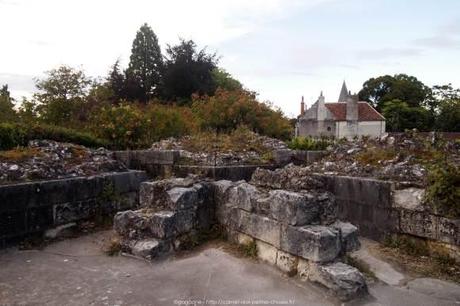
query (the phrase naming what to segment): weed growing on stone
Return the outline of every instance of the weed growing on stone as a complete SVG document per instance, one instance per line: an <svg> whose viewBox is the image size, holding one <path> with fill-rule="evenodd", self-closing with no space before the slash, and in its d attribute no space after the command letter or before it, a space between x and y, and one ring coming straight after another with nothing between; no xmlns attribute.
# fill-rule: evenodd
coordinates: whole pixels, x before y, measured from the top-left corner
<svg viewBox="0 0 460 306"><path fill-rule="evenodd" d="M103 252L109 256L115 256L119 254L121 252L122 248L121 242L119 237L115 236L114 236L110 238L110 239L103 247Z"/></svg>
<svg viewBox="0 0 460 306"><path fill-rule="evenodd" d="M241 252L245 257L252 258L257 258L258 253L257 246L255 241L251 241L250 243L238 245Z"/></svg>

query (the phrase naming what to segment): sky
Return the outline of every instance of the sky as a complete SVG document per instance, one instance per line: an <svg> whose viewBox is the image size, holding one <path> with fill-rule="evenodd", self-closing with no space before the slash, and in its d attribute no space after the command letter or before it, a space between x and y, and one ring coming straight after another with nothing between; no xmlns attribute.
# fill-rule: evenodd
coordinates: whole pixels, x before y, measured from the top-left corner
<svg viewBox="0 0 460 306"><path fill-rule="evenodd" d="M460 88L460 0L218 0L129 0L0 0L0 84L8 84L13 97L29 96L35 91L34 78L44 77L44 72L63 64L82 69L91 77L104 77L118 57L125 68L128 64L131 46L137 30L146 21L158 36L163 51L168 44L176 44L180 38L192 39L200 46L220 55L220 65L248 88L259 93L260 100L270 101L291 117L298 116L301 96L305 96L306 105L312 105L322 90L328 102L336 102L344 79L352 92L358 92L367 79L387 74L405 73L416 77L429 86L451 83Z"/></svg>

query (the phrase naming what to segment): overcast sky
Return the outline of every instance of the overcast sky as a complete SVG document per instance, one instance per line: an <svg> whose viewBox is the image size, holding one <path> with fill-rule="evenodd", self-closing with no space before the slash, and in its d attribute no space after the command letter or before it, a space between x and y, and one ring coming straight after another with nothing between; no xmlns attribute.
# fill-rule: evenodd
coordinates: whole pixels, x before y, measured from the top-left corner
<svg viewBox="0 0 460 306"><path fill-rule="evenodd" d="M337 101L341 84L345 78L351 92L358 91L368 78L385 74L405 73L413 75L429 86L450 83L460 88L460 0L227 0L132 0L128 1L106 0L0 0L0 84L8 83L15 98L34 92L33 77L40 77L44 72L61 64L82 68L91 76L105 76L117 58L121 58L123 66L127 66L132 40L142 23L147 22L156 33L164 51L166 44L176 44L180 37L194 40L201 47L207 46L210 51L216 51L221 57L220 65L244 83L247 88L257 91L263 100L269 100L283 109L288 116L298 115L300 96L305 95L307 104L311 104L323 89L327 101Z"/></svg>

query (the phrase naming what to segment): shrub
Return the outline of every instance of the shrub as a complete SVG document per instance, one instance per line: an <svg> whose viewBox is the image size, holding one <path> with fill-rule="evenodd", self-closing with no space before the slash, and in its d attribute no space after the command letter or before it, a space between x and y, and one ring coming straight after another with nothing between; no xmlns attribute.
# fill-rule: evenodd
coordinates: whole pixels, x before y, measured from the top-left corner
<svg viewBox="0 0 460 306"><path fill-rule="evenodd" d="M439 213L452 218L460 218L460 167L446 161L442 161L433 164L428 170L427 183L428 185L425 192L425 202L433 208Z"/></svg>
<svg viewBox="0 0 460 306"><path fill-rule="evenodd" d="M10 124L2 123L0 126L0 150L7 150L19 146L26 146L29 140L38 139L45 139L63 142L68 142L83 145L89 147L99 147L108 145L107 141L99 139L88 133L76 131L71 129L49 125L39 124L27 126L19 124Z"/></svg>
<svg viewBox="0 0 460 306"><path fill-rule="evenodd" d="M224 132L229 132L236 129L239 126L244 125L253 131L268 136L283 139L287 139L291 136L292 128L289 121L280 110L274 109L268 103L261 103L257 101L254 94L243 90L229 91L218 89L213 97L194 97L192 108L193 112L197 115L202 129L215 131L219 133Z"/></svg>
<svg viewBox="0 0 460 306"><path fill-rule="evenodd" d="M294 138L288 142L288 146L290 149L299 150L308 150L315 151L324 150L330 145L333 143L333 140L326 138L318 138L318 139L310 137L296 137Z"/></svg>

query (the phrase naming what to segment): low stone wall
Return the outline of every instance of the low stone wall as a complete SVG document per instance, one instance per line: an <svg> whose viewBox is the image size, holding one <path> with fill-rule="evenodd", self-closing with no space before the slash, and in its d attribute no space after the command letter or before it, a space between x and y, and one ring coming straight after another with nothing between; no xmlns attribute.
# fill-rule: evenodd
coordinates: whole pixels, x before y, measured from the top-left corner
<svg viewBox="0 0 460 306"><path fill-rule="evenodd" d="M90 218L96 215L110 215L117 211L136 207L138 202L138 194L140 183L147 179L145 172L141 171L128 171L130 172L108 173L95 176L15 184L0 186L0 248L16 241L29 234L41 232L56 226Z"/></svg>
<svg viewBox="0 0 460 306"><path fill-rule="evenodd" d="M190 174L196 174L216 180L224 179L233 181L244 180L250 180L253 173L257 168L275 169L291 163L300 164L308 164L318 160L326 153L323 151L306 151L285 149L283 150L277 150L273 151L273 164L264 165L226 165L222 166L200 165L193 165L181 164L181 155L179 150L144 150L122 151L114 151L115 158L123 163L130 169L142 170L146 171L151 178L170 177L185 177Z"/></svg>
<svg viewBox="0 0 460 306"><path fill-rule="evenodd" d="M366 284L362 275L357 269L340 262L340 258L348 251L356 250L360 246L357 234L357 228L351 224L338 221L336 205L333 195L327 192L270 190L243 182L232 182L227 180L213 181L197 181L192 178L177 178L166 180L142 183L140 197L141 210L120 212L114 217L114 228L121 237L123 249L135 255L151 259L171 252L193 243L203 231L208 232L214 224L219 224L221 229L226 232L231 240L257 249L258 257L276 266L291 276L298 274L301 279L320 283L332 291L342 300L348 300L366 292Z"/></svg>
<svg viewBox="0 0 460 306"><path fill-rule="evenodd" d="M126 151L114 151L115 158L125 164L129 169L133 169L146 171L149 176L153 178L160 177L167 177L173 175L173 165L177 163L180 157L180 152L176 150L128 150Z"/></svg>
<svg viewBox="0 0 460 306"><path fill-rule="evenodd" d="M422 205L423 189L413 188L397 189L397 183L372 179L339 176L317 175L325 180L327 189L335 195L338 206L340 219L349 221L359 227L360 235L376 240L381 241L389 234L403 234L428 240L435 248L442 247L452 256L460 260L460 220L447 218L432 211Z"/></svg>

